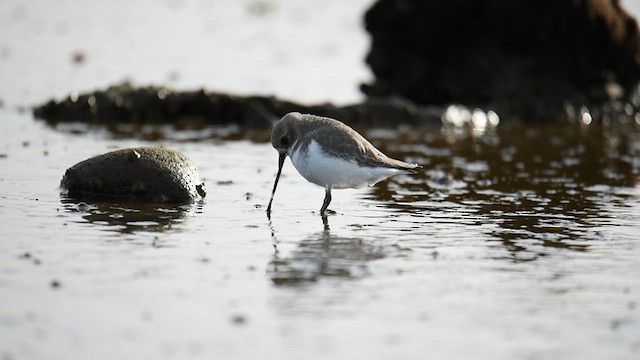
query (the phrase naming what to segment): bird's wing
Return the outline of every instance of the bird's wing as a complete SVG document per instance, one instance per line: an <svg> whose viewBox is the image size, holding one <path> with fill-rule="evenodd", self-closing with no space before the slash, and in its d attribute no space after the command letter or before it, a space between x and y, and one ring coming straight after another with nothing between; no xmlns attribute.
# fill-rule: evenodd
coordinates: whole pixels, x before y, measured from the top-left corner
<svg viewBox="0 0 640 360"><path fill-rule="evenodd" d="M341 124L340 131L331 131L326 127L319 128L309 133L319 144L324 152L330 155L358 163L363 166L376 167L386 167L410 171L418 167L418 165L408 163L388 157L375 147L366 139L354 130L345 125Z"/></svg>

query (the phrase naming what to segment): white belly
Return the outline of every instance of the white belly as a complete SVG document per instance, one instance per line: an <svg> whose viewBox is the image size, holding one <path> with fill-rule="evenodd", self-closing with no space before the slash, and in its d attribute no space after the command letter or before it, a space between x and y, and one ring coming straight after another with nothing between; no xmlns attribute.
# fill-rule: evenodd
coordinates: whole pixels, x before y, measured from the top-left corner
<svg viewBox="0 0 640 360"><path fill-rule="evenodd" d="M329 156L322 152L321 147L313 140L309 145L306 153L299 150L295 151L290 155L292 163L300 174L308 181L323 187L330 186L335 189L348 188L361 188L368 185L372 185L388 177L402 172L401 170L382 167L361 167L354 161L348 161L341 158Z"/></svg>

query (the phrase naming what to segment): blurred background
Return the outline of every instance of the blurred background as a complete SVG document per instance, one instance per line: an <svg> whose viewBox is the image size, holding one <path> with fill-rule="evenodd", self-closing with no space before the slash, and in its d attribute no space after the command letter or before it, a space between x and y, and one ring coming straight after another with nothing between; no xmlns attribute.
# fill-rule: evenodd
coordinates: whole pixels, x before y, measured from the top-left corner
<svg viewBox="0 0 640 360"><path fill-rule="evenodd" d="M303 102L351 102L362 99L358 84L371 76L364 63L369 41L363 27L363 13L374 2L370 0L342 1L253 0L233 1L174 0L164 1L31 1L9 0L0 2L0 100L9 105L31 105L43 102L52 97L60 99L74 92L90 91L127 80L136 85L164 85L179 89L194 89L204 87L210 90L243 94L271 94Z"/></svg>
<svg viewBox="0 0 640 360"><path fill-rule="evenodd" d="M31 106L125 82L138 86L157 85L179 90L201 89L232 94L274 96L304 104L331 102L340 106L365 99L361 87L371 96L396 94L420 103L443 105L451 103L492 108L502 115L551 120L563 105L558 98L575 106L574 112L618 91L617 85L601 84L610 80L624 83L626 78L637 79L639 74L618 69L631 56L626 42L632 34L622 33L614 5L601 6L592 1L575 3L572 7L522 4L509 9L497 2L488 2L476 9L463 3L414 5L407 11L402 2L382 1L376 12L367 18L369 30L365 32L365 13L376 3L371 0L339 1L247 0L230 2L193 0L88 2L66 0L57 2L6 0L0 4L1 27L0 38L0 102L9 105ZM633 16L640 16L640 2L623 0L619 4ZM474 14L497 6L482 17ZM549 57L534 58L539 54L549 52ZM370 32L376 38L373 50Z"/></svg>

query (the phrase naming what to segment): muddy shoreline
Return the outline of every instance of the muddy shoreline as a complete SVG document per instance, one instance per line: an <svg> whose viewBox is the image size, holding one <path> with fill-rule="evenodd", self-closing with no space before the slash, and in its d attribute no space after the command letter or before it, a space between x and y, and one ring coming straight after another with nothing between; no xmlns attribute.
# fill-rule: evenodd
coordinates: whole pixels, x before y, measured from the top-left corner
<svg viewBox="0 0 640 360"><path fill-rule="evenodd" d="M447 119L447 109L453 105L471 113L477 111L487 114L493 110L467 107L463 104L437 105L419 105L401 97L371 97L360 103L339 106L331 103L315 104L303 104L270 96L243 96L200 89L192 91L176 91L164 86L135 87L128 83L109 86L106 90L98 90L77 95L71 95L61 101L51 100L44 104L33 108L34 116L52 125L69 122L79 122L93 124L118 124L122 123L161 124L194 121L212 125L237 125L244 129L269 129L273 123L286 114L294 111L336 118L352 126L382 126L389 127L401 124L419 126L438 126L456 119ZM557 123L584 123L588 125L592 122L621 123L637 122L640 99L639 86L627 101L613 100L586 105L566 103L561 116L554 116L547 119L511 117L498 113L501 122L511 122L515 121L527 123L552 122ZM461 119L468 123L472 119Z"/></svg>
<svg viewBox="0 0 640 360"><path fill-rule="evenodd" d="M203 89L192 91L176 91L160 86L134 87L126 83L109 87L105 90L99 90L74 96L70 96L60 101L52 100L33 109L35 117L43 119L52 124L63 122L109 123L168 123L185 120L194 120L216 125L236 124L246 129L269 129L272 123L287 113L294 111L309 113L336 118L352 125L385 126L401 123L415 125L441 125L442 107L420 106L398 98L373 98L360 103L343 106L337 106L329 103L310 105L306 105L284 100L271 96L243 96L207 91Z"/></svg>

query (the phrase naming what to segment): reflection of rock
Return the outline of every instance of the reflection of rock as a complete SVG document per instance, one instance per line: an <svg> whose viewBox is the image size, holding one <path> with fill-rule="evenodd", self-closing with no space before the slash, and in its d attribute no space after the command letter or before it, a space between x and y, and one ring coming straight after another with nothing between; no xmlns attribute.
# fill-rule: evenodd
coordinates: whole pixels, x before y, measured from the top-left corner
<svg viewBox="0 0 640 360"><path fill-rule="evenodd" d="M133 198L147 201L179 203L188 203L203 199L206 193L195 164L183 154L174 150L160 147L142 147L118 150L94 157L76 164L67 170L61 182L61 187L67 191L67 195L74 198L93 197L106 197Z"/></svg>
<svg viewBox="0 0 640 360"><path fill-rule="evenodd" d="M577 105L588 105L618 97L622 91L631 89L640 79L640 35L636 21L620 7L619 1L584 0L524 1L500 0L451 0L447 1L397 0L380 0L366 13L366 26L372 37L372 45L367 61L376 76L374 84L362 86L366 94L378 96L400 95L422 104L443 104L454 102L472 106L489 106L503 117L519 116L525 120L555 120L563 116L565 101Z"/></svg>
<svg viewBox="0 0 640 360"><path fill-rule="evenodd" d="M194 204L186 205L165 204L136 202L117 202L111 201L107 202L93 201L89 204L68 198L62 198L61 200L66 211L82 213L82 217L90 223L103 224L112 226L119 231L125 233L131 233L137 231L165 231L185 217ZM154 243L153 246L161 246Z"/></svg>
<svg viewBox="0 0 640 360"><path fill-rule="evenodd" d="M324 276L332 276L354 278L364 276L368 274L367 262L372 260L381 259L388 255L391 247L376 245L359 238L346 238L332 236L327 230L320 234L301 241L293 252L287 257L282 257L277 249L269 267L270 277L275 284L293 284L306 281L314 281Z"/></svg>

